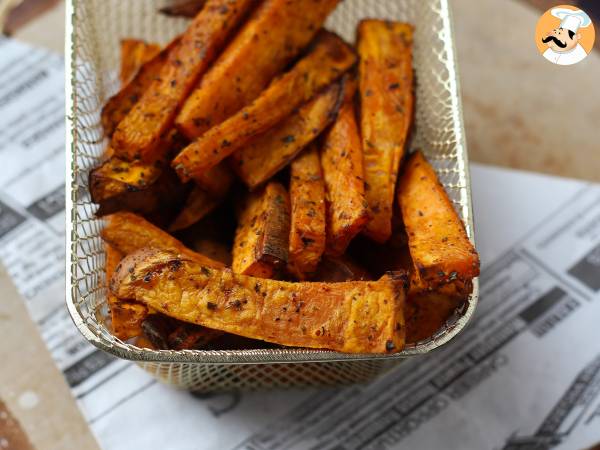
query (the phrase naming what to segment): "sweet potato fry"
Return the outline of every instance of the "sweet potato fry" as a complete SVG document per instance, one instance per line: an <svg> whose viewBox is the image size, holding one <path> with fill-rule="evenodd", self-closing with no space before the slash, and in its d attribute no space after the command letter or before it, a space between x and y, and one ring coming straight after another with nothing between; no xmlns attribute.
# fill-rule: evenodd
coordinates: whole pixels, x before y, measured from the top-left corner
<svg viewBox="0 0 600 450"><path fill-rule="evenodd" d="M364 20L359 24L358 31L359 75L361 110L361 125L366 195L370 218L364 231L373 240L382 243L390 238L395 186L400 163L403 157L413 114L412 29L411 25L380 20Z"/></svg>
<svg viewBox="0 0 600 450"><path fill-rule="evenodd" d="M174 4L170 4L158 10L160 13L168 16L177 17L193 18L201 11L205 4L207 0L180 0Z"/></svg>
<svg viewBox="0 0 600 450"><path fill-rule="evenodd" d="M148 43L142 40L134 39L123 39L121 42L121 58L120 77L121 85L127 84L139 70L141 66L149 61L159 53L161 49L158 44Z"/></svg>
<svg viewBox="0 0 600 450"><path fill-rule="evenodd" d="M224 267L222 263L212 260L205 256L195 252L186 247L179 241L175 238L136 214L125 212L119 212L106 217L106 225L101 234L104 241L109 243L122 253L126 255L144 247L153 247L171 251L208 266L217 268Z"/></svg>
<svg viewBox="0 0 600 450"><path fill-rule="evenodd" d="M244 206L240 214L234 240L232 270L237 273L264 278L271 278L276 271L286 264L288 259L288 248L290 224L289 200L288 193L282 185L272 181L262 190L248 195Z"/></svg>
<svg viewBox="0 0 600 450"><path fill-rule="evenodd" d="M343 91L341 83L334 83L323 92L307 103L277 126L254 139L250 143L234 153L230 158L231 165L241 179L250 189L254 189L269 179L276 173L288 164L300 151L320 134L334 119L343 97Z"/></svg>
<svg viewBox="0 0 600 450"><path fill-rule="evenodd" d="M312 39L339 0L313 0L309 2L305 0L265 0L254 12L212 67L200 81L199 85L185 102L176 120L177 127L191 139L199 137L211 127L217 125L254 100L266 87L273 77L279 73Z"/></svg>
<svg viewBox="0 0 600 450"><path fill-rule="evenodd" d="M168 228L171 232L187 228L200 220L208 214L219 204L219 200L213 197L200 187L195 186L188 196L183 208Z"/></svg>
<svg viewBox="0 0 600 450"><path fill-rule="evenodd" d="M334 124L325 137L321 152L321 161L326 189L327 207L327 252L332 255L340 255L344 253L351 240L363 229L369 219L364 190L364 180L362 148L358 128L356 122L353 103L350 99L342 107Z"/></svg>
<svg viewBox="0 0 600 450"><path fill-rule="evenodd" d="M159 211L166 212L171 211L176 204L184 198L184 188L170 167L156 163L128 162L112 157L90 172L89 185L92 200L100 206L96 214L101 216L122 210L126 210L142 214L151 214Z"/></svg>
<svg viewBox="0 0 600 450"><path fill-rule="evenodd" d="M325 212L325 191L318 151L316 146L312 145L291 163L290 186L291 221L290 231L288 268L298 279L303 279L315 270L325 249L326 233Z"/></svg>
<svg viewBox="0 0 600 450"><path fill-rule="evenodd" d="M171 50L179 44L179 38L176 38L167 46L155 56L140 67L136 74L117 94L110 98L103 108L101 115L101 120L105 134L111 138L117 126L126 116L159 74Z"/></svg>
<svg viewBox="0 0 600 450"><path fill-rule="evenodd" d="M209 0L182 36L179 44L171 50L158 76L152 82L141 98L117 127L112 139L112 146L116 154L124 159L155 159L155 154L160 138L173 124L177 110L224 45L226 40L232 33L250 8L256 4L256 0Z"/></svg>
<svg viewBox="0 0 600 450"><path fill-rule="evenodd" d="M331 349L351 353L389 353L403 349L405 329L404 322L405 279L389 277L378 281L337 283L294 283L253 278L226 270L212 269L181 256L151 249L145 249L125 258L111 282L111 290L119 297L132 298L174 318L214 329L289 346Z"/></svg>
<svg viewBox="0 0 600 450"><path fill-rule="evenodd" d="M443 187L439 182L435 173L421 152L415 152L408 160L398 188L398 199L407 233L410 252L415 272L423 283L431 288L456 280L467 281L479 275L479 257L467 235L463 223L457 214Z"/></svg>
<svg viewBox="0 0 600 450"><path fill-rule="evenodd" d="M170 349L176 350L193 349L200 349L206 347L206 345L225 334L221 331L220 331L188 323L182 322L168 335L167 340Z"/></svg>
<svg viewBox="0 0 600 450"><path fill-rule="evenodd" d="M111 323L113 334L120 339L125 340L141 335L141 325L148 312L148 308L142 304L119 299L109 290L107 296L107 300L111 316ZM123 254L109 244L105 243L106 267L105 265L107 282L111 278L122 258Z"/></svg>
<svg viewBox="0 0 600 450"><path fill-rule="evenodd" d="M291 114L295 108L307 101L327 86L342 76L357 60L352 48L335 35L327 32L320 32L313 49L288 72L273 82L257 99L234 115L211 129L187 147L173 160L172 165L182 180L186 181L209 169L234 152L250 142L253 138L269 129Z"/></svg>

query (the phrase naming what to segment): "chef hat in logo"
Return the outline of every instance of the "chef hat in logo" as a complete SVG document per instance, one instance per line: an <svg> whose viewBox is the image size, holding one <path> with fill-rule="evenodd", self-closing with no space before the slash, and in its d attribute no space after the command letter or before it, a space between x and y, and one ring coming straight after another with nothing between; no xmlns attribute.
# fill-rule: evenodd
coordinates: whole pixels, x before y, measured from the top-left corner
<svg viewBox="0 0 600 450"><path fill-rule="evenodd" d="M579 28L583 28L588 27L591 23L591 19L584 11L580 10L573 10L565 8L553 8L550 13L555 17L559 18L561 21L560 27L564 29L569 30L575 33L577 32Z"/></svg>

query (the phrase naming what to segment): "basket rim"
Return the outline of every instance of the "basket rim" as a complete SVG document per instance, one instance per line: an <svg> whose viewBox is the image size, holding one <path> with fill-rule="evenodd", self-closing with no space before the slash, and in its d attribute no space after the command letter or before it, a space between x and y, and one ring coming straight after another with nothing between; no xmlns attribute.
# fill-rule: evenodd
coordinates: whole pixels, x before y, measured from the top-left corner
<svg viewBox="0 0 600 450"><path fill-rule="evenodd" d="M467 301L462 314L454 323L438 332L427 340L408 345L400 352L392 354L350 354L327 350L290 348L275 349L227 350L154 350L138 347L113 337L118 346L111 342L101 333L94 332L74 302L77 296L76 279L77 261L75 255L78 236L74 231L78 225L76 209L78 193L76 181L77 132L74 119L76 114L75 77L76 38L74 25L77 20L77 5L80 0L66 0L65 54L66 144L66 166L67 182L65 196L66 214L66 256L65 268L67 308L73 322L85 339L96 347L121 359L142 362L208 364L222 365L288 363L319 363L376 360L394 360L426 354L448 343L464 329L473 317L479 298L479 278L473 279L473 290ZM451 10L447 0L438 0L444 29L443 41L448 58L451 88L455 93L453 108L453 125L457 145L461 150L463 169L466 182L467 234L474 243L474 231L470 177L459 83L457 61Z"/></svg>

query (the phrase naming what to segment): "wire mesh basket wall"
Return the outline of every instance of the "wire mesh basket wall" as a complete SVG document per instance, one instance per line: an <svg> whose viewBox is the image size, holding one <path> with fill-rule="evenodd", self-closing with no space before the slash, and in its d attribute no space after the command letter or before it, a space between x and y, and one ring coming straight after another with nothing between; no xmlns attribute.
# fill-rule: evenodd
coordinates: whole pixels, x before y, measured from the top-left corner
<svg viewBox="0 0 600 450"><path fill-rule="evenodd" d="M167 17L156 12L169 0L69 0L67 11L67 153L68 207L67 240L69 255L67 262L67 305L77 327L92 344L121 358L134 360L162 381L184 388L207 391L348 383L367 381L405 358L425 353L445 343L462 330L472 315L477 302L478 284L474 279L474 290L468 301L438 333L425 341L410 345L400 353L392 355L354 355L307 349L221 350L153 350L137 347L114 337L106 327L102 314L106 309L105 257L99 233L104 223L95 217L97 206L92 203L87 185L89 170L97 165L107 142L100 123L101 106L118 90L119 41L127 36L164 44L185 29L188 20ZM448 0L344 0L327 21L327 27L353 43L357 21L369 17L411 22L415 27L414 62L416 85L416 114L411 149L421 148L436 170L464 222L471 240L473 235L469 176Z"/></svg>

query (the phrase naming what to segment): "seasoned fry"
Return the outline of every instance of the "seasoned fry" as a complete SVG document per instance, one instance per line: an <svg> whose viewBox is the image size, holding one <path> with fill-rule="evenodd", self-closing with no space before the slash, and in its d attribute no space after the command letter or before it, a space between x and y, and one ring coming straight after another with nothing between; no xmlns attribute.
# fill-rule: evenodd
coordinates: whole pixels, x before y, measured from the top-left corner
<svg viewBox="0 0 600 450"><path fill-rule="evenodd" d="M313 49L288 72L276 80L252 103L220 124L212 128L182 151L173 161L172 165L182 180L186 181L197 176L219 163L223 159L250 142L256 136L266 131L291 114L294 109L309 99L338 78L355 63L356 57L352 49L338 37L332 33L322 32L317 39Z"/></svg>
<svg viewBox="0 0 600 450"><path fill-rule="evenodd" d="M212 260L205 256L195 252L186 247L178 240L138 215L127 212L119 212L106 217L106 225L101 234L104 241L109 243L122 253L126 255L144 247L153 247L170 251L183 255L190 259L197 261L201 264L218 268L225 267L222 263Z"/></svg>
<svg viewBox="0 0 600 450"><path fill-rule="evenodd" d="M108 290L107 300L111 316L111 322L113 334L120 339L125 340L141 335L141 323L148 313L148 308L142 304L119 299ZM110 280L122 258L123 254L109 244L105 243L106 265L106 280Z"/></svg>
<svg viewBox="0 0 600 450"><path fill-rule="evenodd" d="M189 195L183 207L183 208L171 224L168 231L175 231L187 228L200 220L208 214L219 204L219 200L213 197L201 188L197 186L195 186Z"/></svg>
<svg viewBox="0 0 600 450"><path fill-rule="evenodd" d="M179 44L179 38L176 38L166 47L151 59L141 66L134 77L114 96L110 98L103 108L101 115L101 120L105 134L111 138L117 126L127 115L133 107L147 90L155 78L159 76L161 70L166 61L171 50Z"/></svg>
<svg viewBox="0 0 600 450"><path fill-rule="evenodd" d="M182 36L180 43L169 52L168 57L159 74L153 81L141 98L117 127L112 140L112 145L116 155L128 160L137 159L151 160L156 158L155 152L161 137L173 124L177 110L216 56L251 6L256 5L256 0L209 0Z"/></svg>
<svg viewBox="0 0 600 450"><path fill-rule="evenodd" d="M223 270L209 268L187 258L160 251L145 249L125 258L111 282L111 290L119 297L132 298L174 318L214 329L289 346L329 349L352 353L389 353L403 349L405 329L403 311L405 296L405 279L392 277L370 282L322 283L296 283L259 279Z"/></svg>
<svg viewBox="0 0 600 450"><path fill-rule="evenodd" d="M239 218L234 240L232 270L237 273L264 278L271 278L276 271L287 263L290 222L290 210L288 194L284 187L279 183L271 182L261 191L250 194L247 199Z"/></svg>
<svg viewBox="0 0 600 450"><path fill-rule="evenodd" d="M390 238L395 186L400 163L403 157L413 114L412 26L407 24L378 20L364 20L358 26L359 77L361 110L361 125L364 166L365 192L370 218L364 231L372 240L382 243Z"/></svg>
<svg viewBox="0 0 600 450"><path fill-rule="evenodd" d="M351 240L363 229L369 219L364 190L364 180L362 148L352 99L344 103L334 124L325 137L321 153L321 161L327 196L327 253L334 255L340 255L344 253Z"/></svg>
<svg viewBox="0 0 600 450"><path fill-rule="evenodd" d="M415 272L423 283L429 287L434 287L456 280L467 281L479 275L479 257L468 237L463 224L456 212L443 187L439 182L435 173L421 152L415 152L408 160L399 184L398 197L407 234L410 252Z"/></svg>
<svg viewBox="0 0 600 450"><path fill-rule="evenodd" d="M191 139L199 137L211 127L217 125L257 98L272 79L276 75L309 43L320 28L329 12L333 10L340 0L328 0L310 1L308 5L306 0L265 0L254 12L212 67L202 79L199 85L184 104L176 120L176 126Z"/></svg>
<svg viewBox="0 0 600 450"><path fill-rule="evenodd" d="M307 145L313 140L334 120L343 97L342 83L334 83L322 93L307 103L277 126L254 139L250 143L234 153L230 158L231 165L241 179L251 190L265 182L285 166Z"/></svg>
<svg viewBox="0 0 600 450"><path fill-rule="evenodd" d="M159 53L161 49L158 44L148 43L142 40L134 39L123 39L121 42L121 60L120 77L121 85L124 85L130 81L140 68L141 66L149 61Z"/></svg>
<svg viewBox="0 0 600 450"><path fill-rule="evenodd" d="M306 275L314 272L325 249L326 226L325 219L325 189L317 147L313 145L308 148L297 158L291 163L290 186L291 220L289 246L289 256L288 267L290 271L300 279L305 279Z"/></svg>
<svg viewBox="0 0 600 450"><path fill-rule="evenodd" d="M158 10L160 13L168 16L177 17L182 17L193 18L201 11L205 4L207 0L180 0L174 4L169 5Z"/></svg>
<svg viewBox="0 0 600 450"><path fill-rule="evenodd" d="M112 157L90 172L89 185L92 200L100 206L96 214L101 216L123 210L132 211L141 214L151 214L161 210L168 211L183 198L184 188L170 167L155 163L129 162Z"/></svg>

